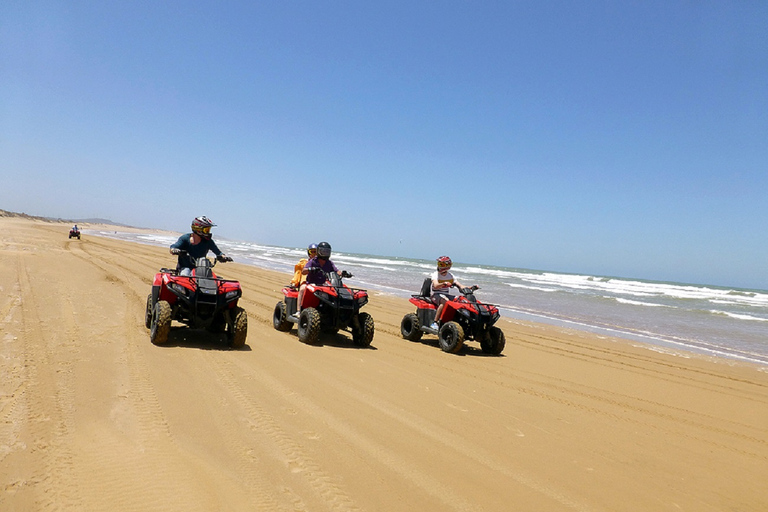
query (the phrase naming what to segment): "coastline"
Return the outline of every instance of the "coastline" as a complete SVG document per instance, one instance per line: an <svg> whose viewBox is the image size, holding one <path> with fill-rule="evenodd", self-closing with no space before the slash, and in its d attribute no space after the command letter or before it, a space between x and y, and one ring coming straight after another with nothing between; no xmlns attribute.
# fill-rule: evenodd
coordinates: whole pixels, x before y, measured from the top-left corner
<svg viewBox="0 0 768 512"><path fill-rule="evenodd" d="M599 336L624 339L628 342L646 345L652 350L679 353L683 358L694 354L754 363L768 370L768 347L765 343L766 331L754 322L765 323L768 318L755 317L753 312L738 307L763 307L768 293L702 285L639 280L614 277L566 274L500 267L483 267L471 264L457 264L455 270L463 281L481 284L483 301L497 305L503 317L589 332ZM431 265L429 261L336 252L335 262L356 273L355 284L396 297L408 299L414 291L412 283L420 283ZM219 246L237 260L267 270L292 272L295 261L304 253L302 249L257 244L250 242L217 239ZM178 233L141 230L129 232L122 230L86 229L94 235L165 247L174 241ZM645 297L643 302L627 298L638 295Z"/></svg>
<svg viewBox="0 0 768 512"><path fill-rule="evenodd" d="M3 235L0 262L7 270L0 278L4 379L0 396L5 421L0 427L0 507L4 510L220 510L595 510L764 510L768 508L768 375L753 364L699 356L683 357L634 346L631 341L527 321L501 320L508 344L502 357L488 357L473 348L460 355L443 354L431 339L413 344L400 338L399 321L412 307L405 299L374 292L367 309L377 323L372 349L356 349L342 332L316 348L299 343L295 334L274 331L270 315L290 275L236 263L215 268L225 277L241 280L249 325L246 350L228 351L204 337L178 328L169 347L153 347L143 324L144 303L155 271L170 262L166 249L100 237L67 240L68 225L0 217Z"/></svg>

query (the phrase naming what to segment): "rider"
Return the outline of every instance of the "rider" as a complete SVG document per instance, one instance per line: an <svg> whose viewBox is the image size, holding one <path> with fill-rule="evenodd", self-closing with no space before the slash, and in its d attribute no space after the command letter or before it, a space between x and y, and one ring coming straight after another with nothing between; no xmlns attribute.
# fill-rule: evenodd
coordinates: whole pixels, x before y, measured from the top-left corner
<svg viewBox="0 0 768 512"><path fill-rule="evenodd" d="M432 302L437 305L435 320L430 327L433 329L439 329L437 321L440 317L443 308L445 303L455 297L447 293L451 286L455 286L461 289L463 287L454 277L449 271L452 266L452 261L450 257L446 256L442 256L437 259L437 270L432 276L432 287L433 293L431 297Z"/></svg>
<svg viewBox="0 0 768 512"><path fill-rule="evenodd" d="M333 262L329 259L332 252L331 245L327 242L322 242L317 245L317 252L316 256L309 259L302 270L302 274L306 276L306 280L300 287L298 297L298 308L297 315L300 311L305 289L307 284L325 284L325 273L335 272L341 276L342 274ZM313 269L318 268L322 269L323 273Z"/></svg>
<svg viewBox="0 0 768 512"><path fill-rule="evenodd" d="M220 250L212 239L211 228L216 225L205 216L201 216L194 219L191 225L192 232L187 234L181 235L177 241L170 246L170 253L174 255L178 255L177 272L183 276L190 276L192 270L195 266L195 259L206 256L210 250L217 256L218 261L225 262L232 262L232 258L228 257ZM181 251L185 251L184 255Z"/></svg>
<svg viewBox="0 0 768 512"><path fill-rule="evenodd" d="M317 244L311 243L307 248L307 258L303 258L298 261L294 268L294 275L291 280L290 285L295 288L304 282L305 278L302 271L308 260L316 256L317 252Z"/></svg>

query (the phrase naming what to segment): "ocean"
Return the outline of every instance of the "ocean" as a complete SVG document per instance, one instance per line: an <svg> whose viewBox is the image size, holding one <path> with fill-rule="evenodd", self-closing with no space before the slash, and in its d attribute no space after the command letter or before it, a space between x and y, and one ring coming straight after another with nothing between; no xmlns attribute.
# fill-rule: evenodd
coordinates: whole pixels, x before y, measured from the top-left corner
<svg viewBox="0 0 768 512"><path fill-rule="evenodd" d="M714 357L751 362L768 367L768 291L591 275L572 274L454 262L452 273L464 286L477 285L481 288L475 293L479 300L500 306L502 315L513 319L533 321L578 329L634 341L649 349L682 355L693 352ZM340 269L350 271L355 276L347 280L350 285L405 298L419 291L423 279L435 270L436 261L349 253L333 251L332 259ZM217 237L216 241L220 248L237 262L286 273L287 282L296 262L306 255L306 249L262 245L257 243L225 240ZM173 235L115 231L83 230L82 233L166 247L178 238Z"/></svg>

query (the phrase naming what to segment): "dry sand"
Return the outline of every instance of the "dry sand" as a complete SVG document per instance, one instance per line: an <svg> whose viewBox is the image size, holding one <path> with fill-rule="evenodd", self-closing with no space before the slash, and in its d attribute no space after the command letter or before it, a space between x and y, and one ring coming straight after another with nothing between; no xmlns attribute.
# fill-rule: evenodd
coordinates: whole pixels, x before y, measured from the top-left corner
<svg viewBox="0 0 768 512"><path fill-rule="evenodd" d="M142 321L153 273L175 262L163 248L86 236L80 241L67 239L69 225L0 217L0 371L0 509L4 511L518 511L768 511L768 373L753 366L661 354L590 334L504 320L507 346L503 357L485 357L477 349L449 356L430 341L409 343L399 336L399 320L413 308L406 300L374 294L368 308L377 325L371 349L354 348L347 333L324 339L322 346L301 345L295 334L275 331L270 319L288 276L235 263L216 268L221 276L241 280L249 323L246 349L230 351L201 333L175 328L169 347L152 346Z"/></svg>

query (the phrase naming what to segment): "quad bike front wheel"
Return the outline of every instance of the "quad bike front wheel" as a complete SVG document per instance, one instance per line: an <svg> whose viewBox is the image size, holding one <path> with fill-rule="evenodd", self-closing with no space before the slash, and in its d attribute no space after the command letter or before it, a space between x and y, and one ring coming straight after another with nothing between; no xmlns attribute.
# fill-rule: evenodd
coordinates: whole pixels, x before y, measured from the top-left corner
<svg viewBox="0 0 768 512"><path fill-rule="evenodd" d="M148 294L145 312L145 327L149 329L151 328L152 320L152 294Z"/></svg>
<svg viewBox="0 0 768 512"><path fill-rule="evenodd" d="M482 351L489 354L496 355L501 354L505 347L505 336L502 330L495 326L491 326L485 336L480 342Z"/></svg>
<svg viewBox="0 0 768 512"><path fill-rule="evenodd" d="M457 322L451 321L444 324L439 331L439 344L442 350L449 353L457 353L462 348L464 339L464 332L462 327Z"/></svg>
<svg viewBox="0 0 768 512"><path fill-rule="evenodd" d="M167 342L170 331L171 323L171 315L172 313L170 304L166 301L160 300L155 305L153 309L150 328L150 339L153 344L157 345L161 345Z"/></svg>
<svg viewBox="0 0 768 512"><path fill-rule="evenodd" d="M228 327L227 337L231 347L237 349L242 348L245 344L247 333L247 313L242 307L234 307L229 312L231 322Z"/></svg>
<svg viewBox="0 0 768 512"><path fill-rule="evenodd" d="M319 337L321 325L321 318L319 312L314 308L309 307L301 311L298 324L298 336L300 341L307 344L313 344L317 343Z"/></svg>
<svg viewBox="0 0 768 512"><path fill-rule="evenodd" d="M358 346L363 347L369 347L373 339L375 328L374 321L370 314L366 313L359 313L358 318L359 327L353 330L353 343Z"/></svg>
<svg viewBox="0 0 768 512"><path fill-rule="evenodd" d="M401 334L404 339L411 341L418 341L422 338L423 332L420 328L420 323L417 315L413 313L409 313L402 318L400 329L401 327Z"/></svg>
<svg viewBox="0 0 768 512"><path fill-rule="evenodd" d="M273 314L273 325L275 329L279 331L286 332L290 331L292 327L292 323L286 319L287 317L287 311L286 307L285 302L281 301L276 304Z"/></svg>

